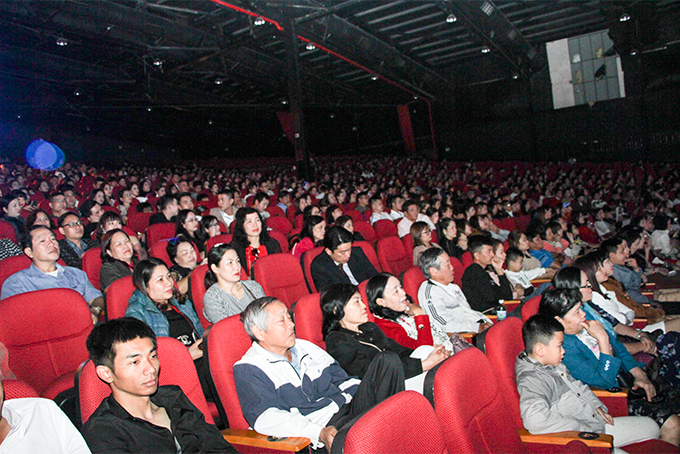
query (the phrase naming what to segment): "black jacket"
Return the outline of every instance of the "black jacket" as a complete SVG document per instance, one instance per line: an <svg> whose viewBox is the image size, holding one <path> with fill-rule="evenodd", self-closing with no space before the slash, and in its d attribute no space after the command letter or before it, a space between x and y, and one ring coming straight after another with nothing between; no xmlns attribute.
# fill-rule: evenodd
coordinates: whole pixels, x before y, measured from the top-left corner
<svg viewBox="0 0 680 454"><path fill-rule="evenodd" d="M58 241L60 249L60 258L65 262L67 266L76 267L74 268L82 269L82 259L78 255L76 251L71 247L67 239L64 238ZM85 245L85 251L99 246L99 244L95 241L85 237L81 238L81 243Z"/></svg>
<svg viewBox="0 0 680 454"><path fill-rule="evenodd" d="M111 395L103 401L83 427L82 433L92 453L106 452L117 453L177 453L174 437L180 445L183 453L238 453L224 438L217 427L206 422L203 415L189 400L178 385L159 386L157 392L151 397L151 401L158 406L165 408L171 422L172 432L141 419L136 418L129 414Z"/></svg>
<svg viewBox="0 0 680 454"><path fill-rule="evenodd" d="M350 283L349 277L337 267L331 257L324 251L312 261L310 268L311 275L318 293L326 290L330 285L338 283ZM372 277L378 273L365 254L360 247L353 247L348 265L357 282L360 283Z"/></svg>
<svg viewBox="0 0 680 454"><path fill-rule="evenodd" d="M239 243L232 241L231 245L236 251L240 261L241 265L244 269L247 275L250 276L251 272L247 265L246 254L245 250L246 250L247 245L243 245ZM270 237L265 243L264 245L267 251L268 255L282 252L281 247L277 240Z"/></svg>
<svg viewBox="0 0 680 454"><path fill-rule="evenodd" d="M478 263L473 263L465 269L462 279L462 290L472 309L483 312L498 305L498 300L510 300L514 297L512 287L506 275L499 276L500 286L496 284L486 270L484 270Z"/></svg>
<svg viewBox="0 0 680 454"><path fill-rule="evenodd" d="M406 380L423 372L421 360L409 357L414 351L399 344L394 340L387 337L384 333L375 323L369 322L360 325L361 334L342 328L336 331L331 331L325 339L327 351L349 375L363 378L371 362L377 354L383 351L391 351L397 354L400 358L403 366Z"/></svg>

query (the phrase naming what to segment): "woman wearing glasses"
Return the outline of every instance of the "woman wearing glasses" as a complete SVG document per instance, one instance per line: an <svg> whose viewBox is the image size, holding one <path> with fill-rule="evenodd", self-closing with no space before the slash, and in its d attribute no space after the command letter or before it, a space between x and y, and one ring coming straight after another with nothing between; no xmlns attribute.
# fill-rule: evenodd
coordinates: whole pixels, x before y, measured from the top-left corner
<svg viewBox="0 0 680 454"><path fill-rule="evenodd" d="M414 266L418 266L418 261L422 253L426 250L432 247L441 247L436 243L432 242L432 231L428 224L421 221L412 223L410 230L410 233L413 239L414 248L413 253L413 262Z"/></svg>

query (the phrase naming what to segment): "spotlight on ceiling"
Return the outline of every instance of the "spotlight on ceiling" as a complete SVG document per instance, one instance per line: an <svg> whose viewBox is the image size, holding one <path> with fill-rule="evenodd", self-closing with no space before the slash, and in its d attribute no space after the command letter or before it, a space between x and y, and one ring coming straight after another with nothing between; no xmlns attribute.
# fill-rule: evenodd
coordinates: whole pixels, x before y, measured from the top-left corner
<svg viewBox="0 0 680 454"><path fill-rule="evenodd" d="M284 105L287 105L288 103L288 101L287 100L283 100L280 102Z"/></svg>
<svg viewBox="0 0 680 454"><path fill-rule="evenodd" d="M76 96L80 96L81 95L81 91L77 89L74 91L74 95Z"/></svg>
<svg viewBox="0 0 680 454"><path fill-rule="evenodd" d="M255 18L253 24L257 26L260 26L265 24L265 20L261 17L259 16Z"/></svg>
<svg viewBox="0 0 680 454"><path fill-rule="evenodd" d="M208 122L209 125L213 125L213 120L211 119L209 119Z"/></svg>
<svg viewBox="0 0 680 454"><path fill-rule="evenodd" d="M223 80L221 78L217 78L214 83L217 85L219 85L223 84Z"/></svg>
<svg viewBox="0 0 680 454"><path fill-rule="evenodd" d="M154 58L153 61L153 65L156 66L161 66L163 65L163 61L162 60L158 58Z"/></svg>
<svg viewBox="0 0 680 454"><path fill-rule="evenodd" d="M59 38L56 40L56 44L59 46L67 46L69 41L63 38Z"/></svg>
<svg viewBox="0 0 680 454"><path fill-rule="evenodd" d="M512 79L515 80L517 80L519 78L519 74L515 73L512 74Z"/></svg>
<svg viewBox="0 0 680 454"><path fill-rule="evenodd" d="M485 54L490 52L490 48L488 46L484 46L481 48L481 52Z"/></svg>
<svg viewBox="0 0 680 454"><path fill-rule="evenodd" d="M619 19L621 22L625 22L630 20L631 18L629 14L624 12L620 17Z"/></svg>
<svg viewBox="0 0 680 454"><path fill-rule="evenodd" d="M306 49L310 51L315 50L316 48L315 44L312 42L308 42L306 46Z"/></svg>
<svg viewBox="0 0 680 454"><path fill-rule="evenodd" d="M449 23L453 23L457 21L457 17L453 14L449 14L446 19L446 22Z"/></svg>
<svg viewBox="0 0 680 454"><path fill-rule="evenodd" d="M149 106L146 110L149 112L153 111L152 110L151 106L150 108Z"/></svg>
<svg viewBox="0 0 680 454"><path fill-rule="evenodd" d="M633 49L630 51L630 55L633 56L637 55L638 51L636 49Z"/></svg>
<svg viewBox="0 0 680 454"><path fill-rule="evenodd" d="M376 75L372 75L371 78L372 81L376 81L380 78Z"/></svg>

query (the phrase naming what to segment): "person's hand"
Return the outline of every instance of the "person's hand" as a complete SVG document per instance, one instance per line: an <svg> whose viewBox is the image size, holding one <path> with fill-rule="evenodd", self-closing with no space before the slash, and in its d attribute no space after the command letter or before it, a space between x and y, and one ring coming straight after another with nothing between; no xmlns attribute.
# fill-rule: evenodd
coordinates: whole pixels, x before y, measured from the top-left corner
<svg viewBox="0 0 680 454"><path fill-rule="evenodd" d="M412 303L408 303L408 307L406 311L406 314L412 316L424 315L424 311L421 307L417 305Z"/></svg>
<svg viewBox="0 0 680 454"><path fill-rule="evenodd" d="M92 312L91 311L91 316L93 321L93 325L96 325L98 323L99 319L98 320L98 315L96 315Z"/></svg>
<svg viewBox="0 0 680 454"><path fill-rule="evenodd" d="M630 370L635 379L633 389L637 389L642 388L645 392L647 396L647 400L651 402L656 395L656 388L649 379L644 371L640 367L636 367Z"/></svg>
<svg viewBox="0 0 680 454"><path fill-rule="evenodd" d="M521 286L521 284L516 284L513 289L518 298L514 298L517 299L522 299L520 298L524 296L525 291L524 287Z"/></svg>
<svg viewBox="0 0 680 454"><path fill-rule="evenodd" d="M330 454L333 441L337 433L337 429L333 426L329 426L323 428L319 434L319 442L323 443Z"/></svg>
<svg viewBox="0 0 680 454"><path fill-rule="evenodd" d="M484 323L480 323L479 326L478 333L481 333L490 328L490 327L494 325L490 322L486 322Z"/></svg>
<svg viewBox="0 0 680 454"><path fill-rule="evenodd" d="M502 275L504 274L503 265L503 260L498 256L494 256L491 261L491 263L495 270L497 274Z"/></svg>
<svg viewBox="0 0 680 454"><path fill-rule="evenodd" d="M610 414L606 413L602 407L598 407L600 408L597 408L597 413L602 417L606 424L612 425L613 426L614 424L614 420L613 418Z"/></svg>
<svg viewBox="0 0 680 454"><path fill-rule="evenodd" d="M635 269L637 268L637 262L634 258L630 257L626 259L625 258L624 265L631 267Z"/></svg>
<svg viewBox="0 0 680 454"><path fill-rule="evenodd" d="M193 360L195 360L202 357L203 355L202 345L203 339L199 339L193 344L188 348Z"/></svg>
<svg viewBox="0 0 680 454"><path fill-rule="evenodd" d="M557 270L553 268L547 268L546 271L545 275L550 277L549 278L555 277L553 276L556 274Z"/></svg>
<svg viewBox="0 0 680 454"><path fill-rule="evenodd" d="M431 369L438 364L450 356L450 352L443 347L443 345L435 345L434 349L426 358L421 361L422 365L422 370L427 371Z"/></svg>

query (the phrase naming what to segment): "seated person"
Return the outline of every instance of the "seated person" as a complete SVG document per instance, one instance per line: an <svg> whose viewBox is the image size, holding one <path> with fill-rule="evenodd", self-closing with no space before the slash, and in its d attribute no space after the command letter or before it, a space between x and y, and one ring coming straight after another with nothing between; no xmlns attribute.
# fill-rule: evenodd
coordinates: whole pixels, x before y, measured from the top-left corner
<svg viewBox="0 0 680 454"><path fill-rule="evenodd" d="M270 203L269 196L268 192L259 192L255 194L253 201L252 208L256 210L259 214L263 221L270 217L270 213L266 211Z"/></svg>
<svg viewBox="0 0 680 454"><path fill-rule="evenodd" d="M193 241L185 236L182 235L169 239L166 248L168 256L173 264L170 269L174 279L177 283L180 293L187 294L189 290L189 278L194 269L199 265L198 260L198 255Z"/></svg>
<svg viewBox="0 0 680 454"><path fill-rule="evenodd" d="M529 254L540 261L542 268L552 268L559 269L561 266L561 261L564 257L560 254L556 254L555 256L543 248L543 240L542 235L544 235L545 227L543 224L536 223L532 228L528 228L526 236L529 242Z"/></svg>
<svg viewBox="0 0 680 454"><path fill-rule="evenodd" d="M454 257L461 261L462 256L465 251L458 245L458 232L456 223L452 218L444 217L437 224L438 240L440 245L450 257Z"/></svg>
<svg viewBox="0 0 680 454"><path fill-rule="evenodd" d="M358 205L354 208L363 215L366 211L369 211L369 196L368 192L364 191L363 191L358 194L357 195L357 201Z"/></svg>
<svg viewBox="0 0 680 454"><path fill-rule="evenodd" d="M371 225L375 224L379 220L393 220L392 216L388 213L384 211L384 205L382 199L377 195L375 195L369 199L371 211L370 221Z"/></svg>
<svg viewBox="0 0 680 454"><path fill-rule="evenodd" d="M98 246L97 242L89 238L84 237L84 230L83 223L75 213L67 212L61 215L57 221L59 228L59 232L65 237L59 241L60 251L60 256L67 266L82 269L82 256L87 250Z"/></svg>
<svg viewBox="0 0 680 454"><path fill-rule="evenodd" d="M366 241L362 234L354 229L354 222L351 216L347 215L343 215L338 217L335 221L335 225L342 227L349 231L353 236L353 241Z"/></svg>
<svg viewBox="0 0 680 454"><path fill-rule="evenodd" d="M509 233L508 240L510 247L514 247L521 251L523 255L522 270L526 271L538 268L544 268L539 260L529 253L530 248L530 244L526 234L518 230ZM551 279L555 275L556 269L552 268L548 268L544 274L537 277L541 279Z"/></svg>
<svg viewBox="0 0 680 454"><path fill-rule="evenodd" d="M516 359L516 378L520 399L520 412L526 429L535 434L568 431L604 433L614 436L614 448L651 439L658 439L660 433L658 425L651 418L640 416L612 417L605 406L586 385L572 377L562 361L563 355L564 329L558 321L545 315L533 315L524 325L522 331L525 349Z"/></svg>
<svg viewBox="0 0 680 454"><path fill-rule="evenodd" d="M366 292L371 313L375 316L375 322L387 336L395 340L403 346L414 349L422 345L429 345L442 344L447 351L453 351L451 341L446 333L430 321L430 317L426 315L421 307L410 302L401 284L397 278L387 273L380 273L369 280L366 287Z"/></svg>
<svg viewBox="0 0 680 454"><path fill-rule="evenodd" d="M206 243L209 237L206 231L202 227L199 219L193 210L183 209L178 212L176 219L176 223L175 236L183 236L191 240L197 248L201 258L205 257L206 249Z"/></svg>
<svg viewBox="0 0 680 454"><path fill-rule="evenodd" d="M97 230L100 219L104 212L100 204L92 199L88 199L80 206L81 218L87 221L84 230L84 237L90 238L92 233Z"/></svg>
<svg viewBox="0 0 680 454"><path fill-rule="evenodd" d="M314 215L304 218L304 223L301 231L299 235L298 240L294 245L291 252L297 259L301 258L303 253L316 247L322 246L326 228L326 222L323 217Z"/></svg>
<svg viewBox="0 0 680 454"><path fill-rule="evenodd" d="M421 284L418 293L418 299L425 313L430 316L431 322L446 333L474 332L479 334L492 326L491 320L483 314L472 309L460 287L453 283L454 277L454 270L449 257L442 249L432 248L425 251L421 256L419 266L427 280Z"/></svg>
<svg viewBox="0 0 680 454"><path fill-rule="evenodd" d="M41 225L37 225L28 230L28 236L23 252L32 259L32 265L28 268L13 274L4 281L0 297L2 299L21 293L44 289L61 288L70 288L81 294L88 303L95 324L104 308L104 300L100 291L94 288L83 271L72 267L65 267L57 263L60 253L59 245L54 232Z"/></svg>
<svg viewBox="0 0 680 454"><path fill-rule="evenodd" d="M356 285L374 276L377 272L360 247L352 247L353 237L351 233L342 227L334 226L327 230L324 239L324 246L325 250L312 261L310 269L313 281L317 291L322 292L331 285L337 283L349 283Z"/></svg>
<svg viewBox="0 0 680 454"><path fill-rule="evenodd" d="M176 196L170 194L162 196L158 201L157 206L158 211L149 217L149 225L151 225L159 223L176 222L176 216L179 211L179 205Z"/></svg>
<svg viewBox="0 0 680 454"><path fill-rule="evenodd" d="M211 248L208 254L208 270L205 276L204 281L206 292L203 299L204 306L203 311L206 318L211 324L233 315L241 313L251 301L265 296L264 291L259 283L253 280L241 280L241 265L235 249L230 244L219 244Z"/></svg>
<svg viewBox="0 0 680 454"><path fill-rule="evenodd" d="M413 253L413 265L417 266L421 254L426 250L432 247L441 247L436 243L432 242L432 229L424 222L417 221L411 225L410 233L412 237L414 246Z"/></svg>
<svg viewBox="0 0 680 454"><path fill-rule="evenodd" d="M535 296L534 294L535 290L531 281L537 278L545 273L546 269L541 267L530 270L523 270L523 266L524 254L518 249L514 247L510 247L506 253L506 267L507 265L506 275L508 279L513 286L519 285L524 288L524 296Z"/></svg>
<svg viewBox="0 0 680 454"><path fill-rule="evenodd" d="M651 239L652 249L663 258L668 258L675 259L678 254L678 248L672 244L669 233L671 225L671 221L669 217L663 214L658 214L653 217L654 230L651 235Z"/></svg>
<svg viewBox="0 0 680 454"><path fill-rule="evenodd" d="M504 260L494 254L492 238L481 235L474 235L469 238L469 250L473 256L474 262L466 268L462 278L462 289L471 307L477 311L484 312L497 306L500 300L513 300L513 290L502 266ZM486 269L490 265L498 281L494 279Z"/></svg>
<svg viewBox="0 0 680 454"><path fill-rule="evenodd" d="M52 213L52 217L57 219L67 212L66 201L64 194L58 191L51 193L49 199L49 205Z"/></svg>
<svg viewBox="0 0 680 454"><path fill-rule="evenodd" d="M306 437L311 440L313 449L325 446L329 452L338 429L383 400L404 389L404 373L397 355L392 352L381 352L361 381L354 377L350 377L328 353L310 342L295 338L295 328L285 304L272 297L263 297L251 302L241 316L245 330L253 341L252 346L233 368L236 388L244 417L251 427L262 434L280 437Z"/></svg>
<svg viewBox="0 0 680 454"><path fill-rule="evenodd" d="M248 207L237 210L233 227L233 234L232 245L238 254L241 265L244 268L247 275L251 277L252 269L252 264L260 257L276 253L281 253L281 246L277 241L269 236L266 225L259 213L255 208Z"/></svg>
<svg viewBox="0 0 680 454"><path fill-rule="evenodd" d="M368 322L367 311L356 286L349 284L334 284L325 291L321 298L321 308L323 315L323 325L322 330L327 352L337 360L340 365L347 373L363 379L377 355L381 352L388 351L396 353L400 358L406 380L406 388L423 393L423 374L451 355L439 344L420 353L419 357L414 357L414 350L403 346L385 335L375 323ZM408 382L413 378L413 382Z"/></svg>
<svg viewBox="0 0 680 454"><path fill-rule="evenodd" d="M111 387L111 395L102 402L85 424L82 431L92 452L167 453L187 452L209 452L232 453L237 452L223 437L217 427L206 422L203 414L189 400L180 387L172 385L160 386L158 381L160 365L156 350L156 335L148 325L134 318L125 317L97 325L87 338L87 349L96 369L97 376Z"/></svg>
<svg viewBox="0 0 680 454"><path fill-rule="evenodd" d="M107 211L101 216L97 230L97 240L100 241L103 235L108 232L115 229L123 229L123 220L118 213L111 211ZM147 251L146 251L137 237L133 235L134 236L128 236L131 242L135 253L140 260L145 260L148 256Z"/></svg>
<svg viewBox="0 0 680 454"><path fill-rule="evenodd" d="M234 206L234 192L230 189L225 188L219 191L217 197L217 207L215 207L210 210L210 214L216 217L219 222L220 222L228 229L230 225L234 220L238 207Z"/></svg>
<svg viewBox="0 0 680 454"><path fill-rule="evenodd" d="M103 292L116 280L127 276L131 276L138 259L135 257L132 243L127 233L121 229L115 229L109 231L102 236L101 241L101 253L102 265L100 269L100 287Z"/></svg>
<svg viewBox="0 0 680 454"><path fill-rule="evenodd" d="M426 222L433 231L436 228L428 216L420 213L420 207L418 203L412 200L407 200L402 205L404 217L397 226L399 238L401 238L410 233L410 228L413 223L417 221Z"/></svg>
<svg viewBox="0 0 680 454"><path fill-rule="evenodd" d="M90 453L86 443L82 436L68 418L57 406L52 400L41 398L19 398L5 401L2 377L0 375L0 453L29 453L84 454Z"/></svg>

